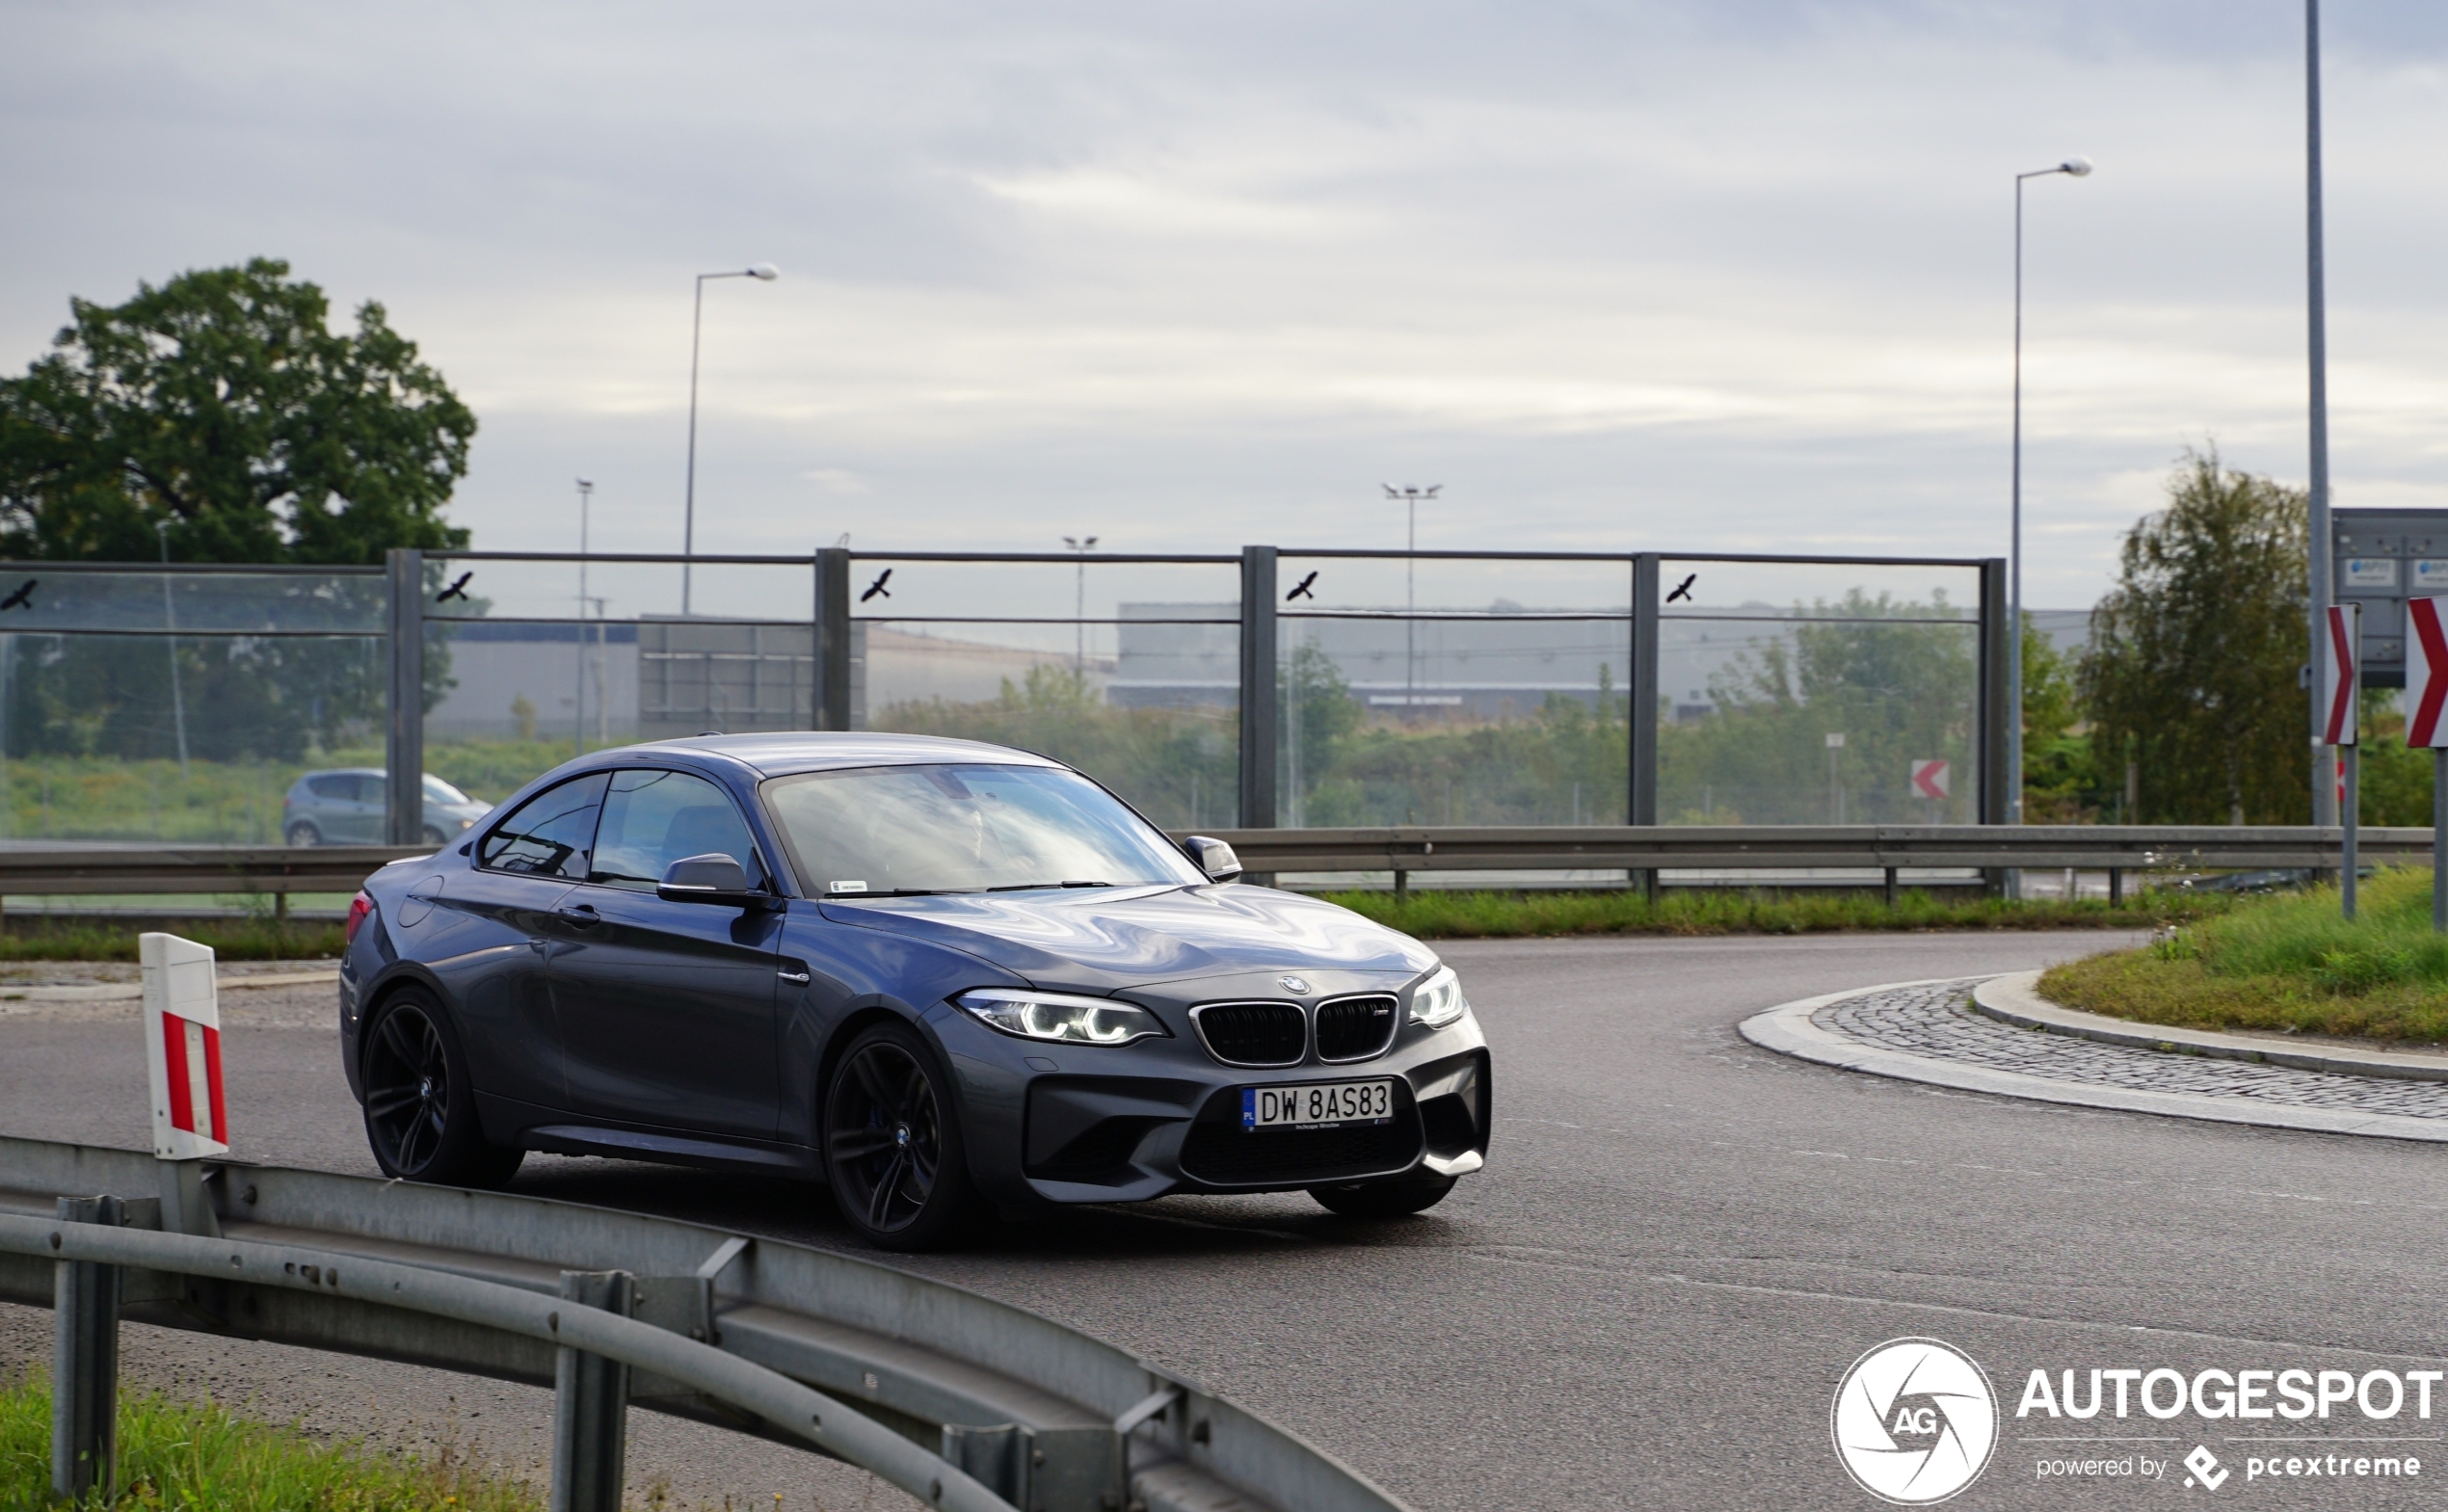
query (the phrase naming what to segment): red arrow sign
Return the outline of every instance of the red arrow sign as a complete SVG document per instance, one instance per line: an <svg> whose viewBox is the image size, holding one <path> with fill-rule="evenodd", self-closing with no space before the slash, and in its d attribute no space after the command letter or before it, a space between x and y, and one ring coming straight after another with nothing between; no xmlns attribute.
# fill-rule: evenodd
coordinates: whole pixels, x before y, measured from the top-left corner
<svg viewBox="0 0 2448 1512"><path fill-rule="evenodd" d="M2426 597L2408 600L2408 631L2407 642L2407 702L2409 711L2406 744L2411 748L2448 746L2448 731L2443 731L2443 705L2448 705L2448 628L2443 628L2442 598Z"/></svg>
<svg viewBox="0 0 2448 1512"><path fill-rule="evenodd" d="M1915 759L1910 766L1910 780L1915 795L1931 799L1944 799L1949 796L1951 781L1951 763L1945 759Z"/></svg>

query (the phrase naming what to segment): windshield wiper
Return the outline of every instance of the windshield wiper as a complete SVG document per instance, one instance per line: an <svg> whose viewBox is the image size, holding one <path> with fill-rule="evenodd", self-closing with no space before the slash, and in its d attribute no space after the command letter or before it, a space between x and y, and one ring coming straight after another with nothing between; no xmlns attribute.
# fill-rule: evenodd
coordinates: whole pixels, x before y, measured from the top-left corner
<svg viewBox="0 0 2448 1512"><path fill-rule="evenodd" d="M990 887L982 890L991 892L1021 890L1069 889L1093 889L1113 887L1118 885L1107 881L1088 880L1067 880L1056 882L1036 882Z"/></svg>
<svg viewBox="0 0 2448 1512"><path fill-rule="evenodd" d="M979 889L871 889L856 892L826 892L824 901L855 901L863 898L915 896L954 895L970 893Z"/></svg>

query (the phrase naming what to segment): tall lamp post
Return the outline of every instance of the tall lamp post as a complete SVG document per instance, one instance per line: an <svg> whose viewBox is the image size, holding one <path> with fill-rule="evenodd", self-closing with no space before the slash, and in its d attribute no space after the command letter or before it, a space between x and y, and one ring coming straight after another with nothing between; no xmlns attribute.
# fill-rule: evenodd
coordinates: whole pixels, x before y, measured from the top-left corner
<svg viewBox="0 0 2448 1512"><path fill-rule="evenodd" d="M1084 570L1086 554L1097 545L1099 538L1093 535L1079 538L1064 536L1064 545L1075 553L1078 557L1075 620L1076 639L1075 675L1084 689Z"/></svg>
<svg viewBox="0 0 2448 1512"><path fill-rule="evenodd" d="M171 684L173 697L173 711L176 750L183 784L189 777L189 750L184 719L179 667L176 652L175 619L170 573L162 574L166 628L172 632L169 637ZM162 562L166 567L171 561L167 538L173 522L169 519L162 519L155 524Z"/></svg>
<svg viewBox="0 0 2448 1512"><path fill-rule="evenodd" d="M2318 0L2305 0L2308 415L2308 536L2310 664L2318 665L2325 652L2323 632L2333 593L2326 367L2325 254ZM2319 742L2324 713L2315 699L2311 723L2314 758L2313 824L2324 827L2339 823L2336 765L2333 751Z"/></svg>
<svg viewBox="0 0 2448 1512"><path fill-rule="evenodd" d="M2013 366L2009 571L2008 616L2007 738L2008 823L2023 823L2023 750L2022 568L2021 443L2023 298L2023 188L2030 178L2061 174L2077 178L2089 175L2094 168L2088 159L2075 155L2049 169L2020 172L2015 175Z"/></svg>
<svg viewBox="0 0 2448 1512"><path fill-rule="evenodd" d="M769 282L779 278L779 269L768 261L741 270L696 275L684 511L683 617L691 613L693 564L694 474L704 283L709 279L742 277Z"/></svg>
<svg viewBox="0 0 2448 1512"><path fill-rule="evenodd" d="M573 757L583 754L585 682L587 670L585 623L588 599L587 586L587 560L589 549L589 509L594 484L589 480L580 478L575 480L581 514L581 535L578 572L577 676L574 701L573 729Z"/></svg>
<svg viewBox="0 0 2448 1512"><path fill-rule="evenodd" d="M1406 724L1416 717L1416 532L1417 505L1422 499L1435 500L1441 491L1442 484L1425 488L1381 485L1387 497L1406 502L1408 509L1408 527L1406 541L1406 685L1403 719Z"/></svg>

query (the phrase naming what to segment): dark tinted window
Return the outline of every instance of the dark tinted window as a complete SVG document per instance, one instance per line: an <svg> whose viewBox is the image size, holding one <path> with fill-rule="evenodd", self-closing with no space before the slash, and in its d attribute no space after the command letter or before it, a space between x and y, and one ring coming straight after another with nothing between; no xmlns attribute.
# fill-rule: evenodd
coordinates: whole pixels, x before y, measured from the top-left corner
<svg viewBox="0 0 2448 1512"><path fill-rule="evenodd" d="M589 881L651 891L673 862L712 852L736 858L754 884L761 875L750 836L732 802L720 786L703 778L668 770L628 770L613 774L588 875Z"/></svg>
<svg viewBox="0 0 2448 1512"><path fill-rule="evenodd" d="M314 777L308 780L307 786L310 794L316 798L331 801L355 801L358 779L350 774L331 774Z"/></svg>
<svg viewBox="0 0 2448 1512"><path fill-rule="evenodd" d="M595 774L556 785L523 803L485 836L479 860L482 865L504 871L581 880L586 876L596 825L607 783L604 774Z"/></svg>

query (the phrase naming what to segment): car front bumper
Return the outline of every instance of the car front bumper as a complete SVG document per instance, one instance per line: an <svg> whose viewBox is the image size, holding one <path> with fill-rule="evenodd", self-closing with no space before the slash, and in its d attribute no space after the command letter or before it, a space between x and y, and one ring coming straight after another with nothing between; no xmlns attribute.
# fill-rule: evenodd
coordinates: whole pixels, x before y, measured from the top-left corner
<svg viewBox="0 0 2448 1512"><path fill-rule="evenodd" d="M970 1167L984 1196L1007 1207L1139 1201L1179 1192L1239 1193L1299 1189L1421 1172L1458 1177L1483 1166L1492 1124L1492 1063L1474 1015L1435 1030L1403 1024L1387 1052L1357 1062L1319 1063L1314 1055L1278 1070L1222 1065L1194 1033L1117 1048L1040 1044L998 1033L948 1005L926 1016L959 1083ZM1381 1079L1394 1081L1393 1117L1382 1123L1351 1123L1316 1129L1249 1130L1242 1124L1243 1089ZM1184 1015L1158 1010L1168 1023L1187 1027Z"/></svg>

